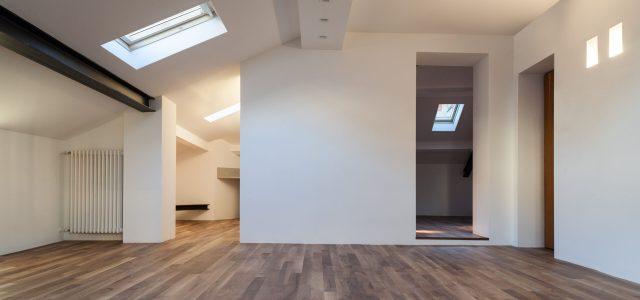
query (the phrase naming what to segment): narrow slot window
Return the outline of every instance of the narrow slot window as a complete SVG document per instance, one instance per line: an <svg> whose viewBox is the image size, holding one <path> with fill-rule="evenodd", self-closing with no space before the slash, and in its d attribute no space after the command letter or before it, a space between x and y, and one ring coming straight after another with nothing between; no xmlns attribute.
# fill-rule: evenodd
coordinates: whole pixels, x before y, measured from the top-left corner
<svg viewBox="0 0 640 300"><path fill-rule="evenodd" d="M598 38L597 36L587 41L586 46L586 68L590 68L598 64L599 63L598 42Z"/></svg>
<svg viewBox="0 0 640 300"><path fill-rule="evenodd" d="M623 26L621 22L609 29L609 57L611 58L619 55L623 53Z"/></svg>

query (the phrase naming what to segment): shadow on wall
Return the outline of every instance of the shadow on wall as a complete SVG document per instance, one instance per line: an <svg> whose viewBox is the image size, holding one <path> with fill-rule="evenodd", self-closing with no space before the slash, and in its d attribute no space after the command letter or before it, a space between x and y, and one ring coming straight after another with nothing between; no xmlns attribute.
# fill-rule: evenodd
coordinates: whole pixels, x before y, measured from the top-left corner
<svg viewBox="0 0 640 300"><path fill-rule="evenodd" d="M417 191L416 215L423 216L472 216L472 181L471 177L465 179L462 175L462 170L465 164L420 164L416 166Z"/></svg>

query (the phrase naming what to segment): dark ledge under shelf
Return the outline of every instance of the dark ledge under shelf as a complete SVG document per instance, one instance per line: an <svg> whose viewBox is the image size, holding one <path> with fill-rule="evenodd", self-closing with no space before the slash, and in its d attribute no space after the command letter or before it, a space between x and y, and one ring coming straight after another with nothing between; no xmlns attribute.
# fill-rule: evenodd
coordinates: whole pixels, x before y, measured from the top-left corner
<svg viewBox="0 0 640 300"><path fill-rule="evenodd" d="M176 205L176 211L195 210L209 210L208 206L210 205L208 204L179 204L181 205Z"/></svg>

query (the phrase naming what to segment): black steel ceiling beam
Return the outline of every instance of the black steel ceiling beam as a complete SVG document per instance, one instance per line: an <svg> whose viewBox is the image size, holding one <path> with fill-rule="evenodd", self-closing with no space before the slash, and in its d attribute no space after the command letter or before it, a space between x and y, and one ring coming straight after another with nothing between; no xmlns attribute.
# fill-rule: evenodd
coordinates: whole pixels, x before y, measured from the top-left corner
<svg viewBox="0 0 640 300"><path fill-rule="evenodd" d="M142 112L149 112L154 111L148 103L153 98L97 64L18 16L4 7L0 5L0 45L28 58L84 85Z"/></svg>

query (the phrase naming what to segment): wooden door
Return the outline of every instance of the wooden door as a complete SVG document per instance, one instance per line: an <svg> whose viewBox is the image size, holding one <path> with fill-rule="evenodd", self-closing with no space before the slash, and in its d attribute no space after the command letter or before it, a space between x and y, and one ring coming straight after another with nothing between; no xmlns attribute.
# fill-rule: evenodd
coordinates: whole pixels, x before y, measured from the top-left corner
<svg viewBox="0 0 640 300"><path fill-rule="evenodd" d="M545 241L545 248L554 249L554 72L552 71L544 75L544 207Z"/></svg>

